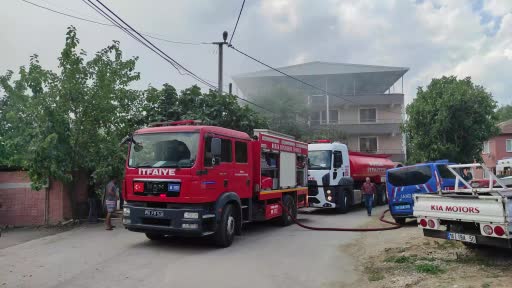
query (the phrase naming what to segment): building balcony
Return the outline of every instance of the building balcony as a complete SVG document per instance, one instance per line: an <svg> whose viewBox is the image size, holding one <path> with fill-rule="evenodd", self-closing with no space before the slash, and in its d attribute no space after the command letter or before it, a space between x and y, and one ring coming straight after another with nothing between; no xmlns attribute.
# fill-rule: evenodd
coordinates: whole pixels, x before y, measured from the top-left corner
<svg viewBox="0 0 512 288"><path fill-rule="evenodd" d="M340 108L349 108L357 106L378 105L385 105L390 107L394 107L398 105L403 105L404 101L404 94L394 93L390 94L372 94L349 96L338 97L334 96L329 97L329 109ZM326 106L326 97L321 95L311 95L309 102L309 107L313 109L324 109Z"/></svg>
<svg viewBox="0 0 512 288"><path fill-rule="evenodd" d="M325 123L325 121L320 121L310 120L310 128L325 129L335 129L339 130L348 135L370 135L374 136L381 135L397 135L401 134L400 128L402 121L400 120L379 120L378 122L366 123L361 123L356 121L352 122L342 121L335 122Z"/></svg>

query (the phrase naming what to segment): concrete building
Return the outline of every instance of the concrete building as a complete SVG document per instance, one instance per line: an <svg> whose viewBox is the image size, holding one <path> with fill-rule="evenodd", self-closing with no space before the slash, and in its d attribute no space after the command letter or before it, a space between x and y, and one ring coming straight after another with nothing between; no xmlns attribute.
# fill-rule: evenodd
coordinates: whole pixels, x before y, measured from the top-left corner
<svg viewBox="0 0 512 288"><path fill-rule="evenodd" d="M311 87L284 75L272 70L267 70L237 75L233 79L238 89L240 89L244 97L255 100L258 96L269 92L277 87L283 87L291 90L304 100L309 107L308 124L313 129L336 129L344 133L349 149L356 151L391 154L394 161L405 161L405 155L402 135L400 129L404 106L403 77L409 68L320 62L310 62L308 63L278 68L282 71L318 88Z"/></svg>
<svg viewBox="0 0 512 288"><path fill-rule="evenodd" d="M483 147L482 158L486 166L490 168L494 172L496 172L496 167L497 161L507 158L512 158L512 119L504 122L499 123L498 126L500 129L500 134L497 136L483 143Z"/></svg>

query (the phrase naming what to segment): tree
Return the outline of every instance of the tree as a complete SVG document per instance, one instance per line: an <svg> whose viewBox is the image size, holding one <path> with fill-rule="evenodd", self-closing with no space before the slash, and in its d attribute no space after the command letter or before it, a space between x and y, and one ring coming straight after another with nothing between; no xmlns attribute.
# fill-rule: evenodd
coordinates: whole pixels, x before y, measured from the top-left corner
<svg viewBox="0 0 512 288"><path fill-rule="evenodd" d="M195 85L189 88L183 90L177 95L175 88L169 84L165 84L161 90L151 87L145 91L146 99L146 106L145 110L148 118L150 121L173 121L189 119L201 120L203 124L228 128L252 134L253 129L258 128L268 128L267 120L259 115L247 106L241 106L234 95L226 94L221 96L215 91L211 90L207 93L203 93L199 87Z"/></svg>
<svg viewBox="0 0 512 288"><path fill-rule="evenodd" d="M426 90L419 86L416 99L406 107L407 119L402 127L407 137L410 160L418 162L441 159L448 159L454 162L466 163L481 159L482 143L498 133L496 112L495 114L496 104L491 95L483 87L473 84L470 77L460 80L453 76L448 77L444 76L439 79L433 79Z"/></svg>
<svg viewBox="0 0 512 288"><path fill-rule="evenodd" d="M505 105L500 107L496 110L496 111L498 122L503 122L512 119L512 105Z"/></svg>
<svg viewBox="0 0 512 288"><path fill-rule="evenodd" d="M134 71L137 58L124 60L118 41L96 53L92 60L86 61L86 52L78 49L79 41L75 27L68 27L65 45L59 58L59 74L43 69L39 63L37 55L31 56L29 68L20 67L17 80L13 80L13 72L9 71L0 78L0 86L5 94L1 104L0 125L2 132L2 148L7 152L1 156L3 163L27 170L32 182L33 188L38 190L49 183L49 179L56 179L68 184L70 188L72 207L75 208L75 181L79 175L86 175L93 182L100 183L109 177L122 175L126 150L118 145L120 139L141 124L142 104L139 91L128 89L131 83L139 79L139 74ZM73 217L77 216L73 208Z"/></svg>

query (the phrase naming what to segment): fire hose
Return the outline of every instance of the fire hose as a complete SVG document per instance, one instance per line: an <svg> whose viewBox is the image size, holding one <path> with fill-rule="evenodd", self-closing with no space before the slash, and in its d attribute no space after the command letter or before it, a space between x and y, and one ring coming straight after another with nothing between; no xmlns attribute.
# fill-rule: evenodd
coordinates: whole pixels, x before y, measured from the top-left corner
<svg viewBox="0 0 512 288"><path fill-rule="evenodd" d="M384 219L386 213L389 212L389 209L386 210L380 215L379 220L384 223L392 225L393 226L387 227L363 228L344 228L322 227L316 227L310 226L300 223L282 203L278 201L278 203L285 213L287 213L294 223L303 228L306 229L318 231L329 231L352 232L371 232L391 230L398 229L402 227L400 224L389 221Z"/></svg>

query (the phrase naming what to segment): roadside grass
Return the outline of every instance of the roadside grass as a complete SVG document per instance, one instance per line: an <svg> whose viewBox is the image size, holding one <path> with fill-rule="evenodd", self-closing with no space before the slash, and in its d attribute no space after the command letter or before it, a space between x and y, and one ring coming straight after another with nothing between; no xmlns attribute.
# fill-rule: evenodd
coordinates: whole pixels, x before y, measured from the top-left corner
<svg viewBox="0 0 512 288"><path fill-rule="evenodd" d="M368 281L373 282L382 280L386 277L384 276L385 272L385 268L381 267L377 267L372 265L373 266L366 266L365 269L367 275Z"/></svg>
<svg viewBox="0 0 512 288"><path fill-rule="evenodd" d="M446 269L441 268L439 265L431 263L421 263L415 265L415 270L420 273L435 275L440 274L446 272Z"/></svg>
<svg viewBox="0 0 512 288"><path fill-rule="evenodd" d="M478 269L484 273L488 279L494 279L499 278L501 274L497 271L504 271L509 267L512 262L508 257L494 255L492 251L471 249L466 248L463 244L453 241L426 241L415 244L407 243L400 247L386 248L381 255L365 266L365 271L369 282L386 283L387 280L396 281L398 275L409 275L409 278L424 279L420 281L427 281L436 277L449 277L449 271L468 268L473 269ZM482 287L491 287L494 285L491 281L487 281L481 284L476 284ZM506 261L500 261L501 258L506 258Z"/></svg>

